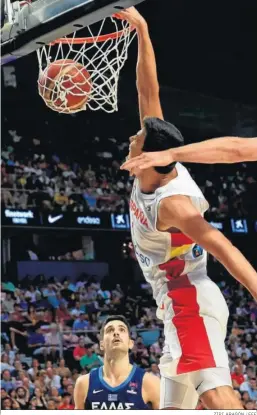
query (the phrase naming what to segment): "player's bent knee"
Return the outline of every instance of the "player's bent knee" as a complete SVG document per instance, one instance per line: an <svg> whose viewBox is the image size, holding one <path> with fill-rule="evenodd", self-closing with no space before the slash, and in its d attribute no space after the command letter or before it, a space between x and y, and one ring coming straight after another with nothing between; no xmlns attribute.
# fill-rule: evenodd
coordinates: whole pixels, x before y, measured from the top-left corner
<svg viewBox="0 0 257 415"><path fill-rule="evenodd" d="M233 388L229 386L223 386L204 392L201 396L201 400L206 408L209 409L243 409L243 407L240 401L237 396L234 392Z"/></svg>

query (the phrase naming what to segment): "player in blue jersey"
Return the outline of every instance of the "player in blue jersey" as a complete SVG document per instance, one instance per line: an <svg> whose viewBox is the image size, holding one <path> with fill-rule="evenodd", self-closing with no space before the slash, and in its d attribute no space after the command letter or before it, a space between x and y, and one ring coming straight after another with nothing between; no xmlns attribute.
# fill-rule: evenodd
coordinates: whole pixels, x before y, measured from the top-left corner
<svg viewBox="0 0 257 415"><path fill-rule="evenodd" d="M104 351L104 364L101 368L94 369L88 374L79 377L76 383L74 393L75 409L108 410L125 410L129 409L134 410L159 409L160 393L160 381L158 377L146 372L137 366L130 364L129 359L129 350L133 348L134 343L130 336L130 327L125 317L121 316L109 316L104 323L101 330L100 348Z"/></svg>

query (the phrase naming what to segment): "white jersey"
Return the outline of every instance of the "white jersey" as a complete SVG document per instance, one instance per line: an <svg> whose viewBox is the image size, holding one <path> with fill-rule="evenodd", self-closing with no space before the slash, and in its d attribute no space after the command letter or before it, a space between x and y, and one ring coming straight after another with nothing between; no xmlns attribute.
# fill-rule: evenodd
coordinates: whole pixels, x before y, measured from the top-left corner
<svg viewBox="0 0 257 415"><path fill-rule="evenodd" d="M157 316L164 321L166 329L165 336L169 344L169 352L173 360L181 357L182 352L185 353L181 344L179 330L184 333L180 334L185 337L184 329L185 323L185 318L189 317L196 327L200 315L212 317L219 321L224 318L224 325L228 315L226 304L217 286L209 278L206 271L207 259L207 253L191 239L180 232L171 233L158 231L156 226L157 222L159 205L162 199L176 195L183 195L188 196L197 210L203 215L209 206L201 191L190 175L186 168L179 163L176 163L177 176L164 186L160 187L152 194L145 194L140 191L139 182L135 179L132 191L130 205L131 232L135 253L146 280L151 284L154 297L158 306ZM195 365L185 365L176 372L183 373L188 371L195 370ZM204 363L200 364L201 368L216 366L211 358L207 363L206 358ZM200 328L199 336L206 329ZM176 329L176 333L171 336L171 332ZM220 366L227 366L223 361ZM172 323L167 325L167 320ZM209 300L210 294L213 300ZM196 331L194 335L198 336Z"/></svg>

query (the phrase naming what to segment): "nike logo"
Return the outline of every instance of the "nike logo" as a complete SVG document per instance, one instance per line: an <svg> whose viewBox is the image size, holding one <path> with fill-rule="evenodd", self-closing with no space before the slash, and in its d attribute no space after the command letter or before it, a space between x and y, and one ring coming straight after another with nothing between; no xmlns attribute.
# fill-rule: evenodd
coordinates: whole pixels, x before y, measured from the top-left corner
<svg viewBox="0 0 257 415"><path fill-rule="evenodd" d="M198 390L204 381L203 381L196 387L196 391L198 391Z"/></svg>
<svg viewBox="0 0 257 415"><path fill-rule="evenodd" d="M127 390L127 393L133 394L137 394L137 392L133 390Z"/></svg>
<svg viewBox="0 0 257 415"><path fill-rule="evenodd" d="M52 217L50 214L48 217L48 222L52 224L53 223L57 222L59 220L63 217L63 214L60 215Z"/></svg>
<svg viewBox="0 0 257 415"><path fill-rule="evenodd" d="M103 392L103 390L93 390L93 394L97 394L98 393Z"/></svg>

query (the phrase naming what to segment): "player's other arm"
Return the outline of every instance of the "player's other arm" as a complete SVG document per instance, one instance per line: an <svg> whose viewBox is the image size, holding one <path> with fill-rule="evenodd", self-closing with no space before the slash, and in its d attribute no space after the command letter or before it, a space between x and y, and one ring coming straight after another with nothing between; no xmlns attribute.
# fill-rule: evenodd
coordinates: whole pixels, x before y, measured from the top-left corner
<svg viewBox="0 0 257 415"><path fill-rule="evenodd" d="M226 137L211 139L203 142L177 148L171 150L176 161L186 162L216 164L214 163L234 163L248 161L257 161L257 138Z"/></svg>
<svg viewBox="0 0 257 415"><path fill-rule="evenodd" d="M133 172L134 169L146 169L155 166L165 166L175 161L183 163L201 163L205 164L228 163L232 163L252 161L257 161L257 138L224 137L211 139L205 141L167 150L160 152L152 152L144 153L124 163L121 167L121 169L125 169Z"/></svg>
<svg viewBox="0 0 257 415"><path fill-rule="evenodd" d="M145 373L143 380L143 386L142 384L143 392L142 390L143 395L142 395L145 402L146 403L151 403L152 407L152 409L159 409L160 405L160 379L156 376L153 375L149 373Z"/></svg>
<svg viewBox="0 0 257 415"><path fill-rule="evenodd" d="M74 396L75 408L76 410L80 410L85 408L85 402L87 397L89 385L89 374L87 374L79 377L76 382L74 390Z"/></svg>
<svg viewBox="0 0 257 415"><path fill-rule="evenodd" d="M159 86L157 74L157 70L154 50L152 44L149 33L147 23L137 10L133 7L132 7L115 15L116 17L124 19L130 22L130 24L136 28L138 39L138 57L136 73L137 77L136 85L137 85L141 125L143 129L143 119L146 117L155 117L163 119L163 115L160 102L159 93Z"/></svg>
<svg viewBox="0 0 257 415"><path fill-rule="evenodd" d="M162 200L159 207L158 222L158 229L163 231L172 227L176 227L214 256L218 260L219 260L232 276L243 285L244 285L257 301L257 273L239 250L220 232L209 224L199 213L192 204L188 197L179 195L170 197Z"/></svg>

